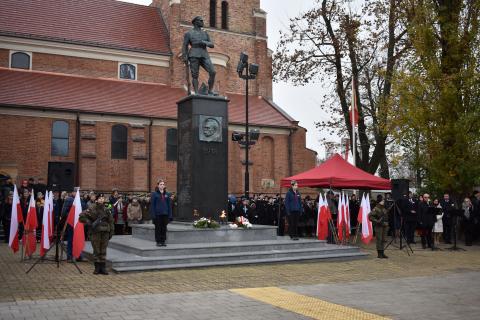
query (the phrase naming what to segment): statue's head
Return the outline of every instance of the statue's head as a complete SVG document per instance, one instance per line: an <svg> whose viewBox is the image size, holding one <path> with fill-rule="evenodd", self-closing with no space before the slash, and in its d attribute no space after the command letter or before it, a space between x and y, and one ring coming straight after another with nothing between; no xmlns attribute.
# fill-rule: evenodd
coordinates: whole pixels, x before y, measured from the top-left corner
<svg viewBox="0 0 480 320"><path fill-rule="evenodd" d="M204 22L202 17L201 16L197 16L193 18L192 23L193 25L198 27L202 27L204 26Z"/></svg>

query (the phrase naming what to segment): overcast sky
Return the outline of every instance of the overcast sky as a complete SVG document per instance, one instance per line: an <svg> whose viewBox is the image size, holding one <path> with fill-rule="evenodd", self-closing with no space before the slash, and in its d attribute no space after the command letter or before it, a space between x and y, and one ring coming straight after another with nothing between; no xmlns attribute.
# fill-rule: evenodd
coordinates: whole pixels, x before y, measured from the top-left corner
<svg viewBox="0 0 480 320"><path fill-rule="evenodd" d="M320 109L320 97L322 90L320 84L311 84L300 87L294 87L293 85L284 83L274 83L273 88L273 97L274 101L294 118L300 122L300 125L307 129L307 147L318 152L320 157L324 158L324 150L323 145L319 141L322 136L321 132L315 128L314 122L319 121L324 114ZM261 8L267 12L267 23L268 45L270 49L275 50L279 39L279 30L287 30L289 23L289 19L298 15L312 6L313 0L261 0ZM146 5L150 4L152 0L120 0L123 1Z"/></svg>

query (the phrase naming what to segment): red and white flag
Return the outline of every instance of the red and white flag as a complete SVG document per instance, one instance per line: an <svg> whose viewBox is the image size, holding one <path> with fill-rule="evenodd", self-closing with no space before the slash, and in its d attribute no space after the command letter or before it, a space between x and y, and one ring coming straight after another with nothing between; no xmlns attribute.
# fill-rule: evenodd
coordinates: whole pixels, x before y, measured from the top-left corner
<svg viewBox="0 0 480 320"><path fill-rule="evenodd" d="M49 193L49 231L49 235L50 241L53 237L54 226L53 209L53 193L51 190Z"/></svg>
<svg viewBox="0 0 480 320"><path fill-rule="evenodd" d="M72 253L73 257L78 258L81 254L84 248L85 242L84 228L84 224L79 221L79 217L82 210L80 198L80 190L78 189L75 196L74 201L70 209L69 214L67 219L67 223L73 228L73 244Z"/></svg>
<svg viewBox="0 0 480 320"><path fill-rule="evenodd" d="M328 206L327 197L323 198L321 194L319 194L319 198L317 218L317 229L316 233L318 240L324 240L327 238L328 234L328 221L331 220L331 214Z"/></svg>
<svg viewBox="0 0 480 320"><path fill-rule="evenodd" d="M36 208L35 204L34 195L34 190L32 189L30 198L28 211L27 214L26 221L24 225L24 237L23 235L25 250L25 256L31 256L36 250L36 229L38 225Z"/></svg>
<svg viewBox="0 0 480 320"><path fill-rule="evenodd" d="M11 213L10 232L9 237L9 246L15 254L19 249L19 241L18 237L19 231L19 224L22 223L23 225L23 216L16 185L14 185L14 190L12 206Z"/></svg>
<svg viewBox="0 0 480 320"><path fill-rule="evenodd" d="M347 195L345 193L344 197L345 209L345 223L346 237L349 238L350 236L350 215L349 200Z"/></svg>
<svg viewBox="0 0 480 320"><path fill-rule="evenodd" d="M340 241L343 241L343 234L342 230L345 223L344 218L344 212L343 214L344 208L343 199L343 195L340 195L338 205L337 225L337 227L338 237Z"/></svg>
<svg viewBox="0 0 480 320"><path fill-rule="evenodd" d="M51 236L50 231L51 225L50 227L51 222L50 211L50 200L48 190L45 195L44 205L43 209L42 226L40 252L40 256L44 256L46 252L50 247L50 240Z"/></svg>
<svg viewBox="0 0 480 320"><path fill-rule="evenodd" d="M368 197L368 195L364 195L362 198L358 216L358 220L361 224L362 228L361 229L362 236L361 238L364 243L367 244L370 242L373 236L373 230L371 221L367 218L370 213L370 207Z"/></svg>

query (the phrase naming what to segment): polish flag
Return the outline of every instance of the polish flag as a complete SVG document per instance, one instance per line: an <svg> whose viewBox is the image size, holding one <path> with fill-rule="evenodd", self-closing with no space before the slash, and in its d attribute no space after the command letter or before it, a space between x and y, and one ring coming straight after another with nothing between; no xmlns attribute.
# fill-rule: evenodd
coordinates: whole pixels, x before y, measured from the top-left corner
<svg viewBox="0 0 480 320"><path fill-rule="evenodd" d="M366 244L368 244L371 240L373 236L373 230L371 221L367 218L370 213L370 207L368 197L368 195L362 197L362 199L361 204L358 216L358 221L360 222L361 220L362 230L361 228L362 235L361 240Z"/></svg>
<svg viewBox="0 0 480 320"><path fill-rule="evenodd" d="M328 234L328 221L331 220L331 215L328 206L327 197L323 198L321 194L319 194L318 212L317 215L317 229L316 233L318 240L324 240L327 238Z"/></svg>
<svg viewBox="0 0 480 320"><path fill-rule="evenodd" d="M36 250L36 229L38 225L36 208L35 204L34 195L34 191L32 188L30 199L28 211L24 228L24 238L25 252L25 256L31 256Z"/></svg>
<svg viewBox="0 0 480 320"><path fill-rule="evenodd" d="M50 206L50 200L48 191L47 190L45 197L43 212L42 224L41 241L40 252L40 256L44 256L46 252L50 247L50 240L51 236L50 231L51 227Z"/></svg>
<svg viewBox="0 0 480 320"><path fill-rule="evenodd" d="M80 190L78 189L75 196L74 201L70 209L69 214L67 219L67 223L73 228L73 246L72 253L73 257L78 258L81 254L84 248L85 242L84 228L84 224L79 221L79 217L82 210L80 198Z"/></svg>
<svg viewBox="0 0 480 320"><path fill-rule="evenodd" d="M49 238L52 239L53 237L54 227L53 208L53 193L51 190L49 193L49 231Z"/></svg>
<svg viewBox="0 0 480 320"><path fill-rule="evenodd" d="M344 197L345 209L345 215L346 233L346 237L349 238L350 236L350 215L349 200L347 195L345 193Z"/></svg>
<svg viewBox="0 0 480 320"><path fill-rule="evenodd" d="M343 234L342 229L345 223L344 218L344 212L343 214L344 209L343 198L343 193L339 198L338 208L337 227L338 237L341 242L343 239Z"/></svg>
<svg viewBox="0 0 480 320"><path fill-rule="evenodd" d="M19 242L18 238L19 224L22 223L23 225L23 216L16 185L14 185L14 190L12 206L11 215L10 231L9 238L9 246L15 254L19 249Z"/></svg>

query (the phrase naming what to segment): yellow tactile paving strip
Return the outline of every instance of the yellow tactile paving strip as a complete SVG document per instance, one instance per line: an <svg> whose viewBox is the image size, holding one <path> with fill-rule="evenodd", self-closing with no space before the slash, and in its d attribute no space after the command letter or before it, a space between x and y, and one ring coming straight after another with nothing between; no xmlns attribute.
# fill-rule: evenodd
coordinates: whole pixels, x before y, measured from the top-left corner
<svg viewBox="0 0 480 320"><path fill-rule="evenodd" d="M332 303L312 297L299 294L276 287L265 287L261 288L231 289L230 291L252 299L253 299L314 319L323 320L344 320L348 319L355 320L365 320L390 319L385 317L344 306Z"/></svg>

